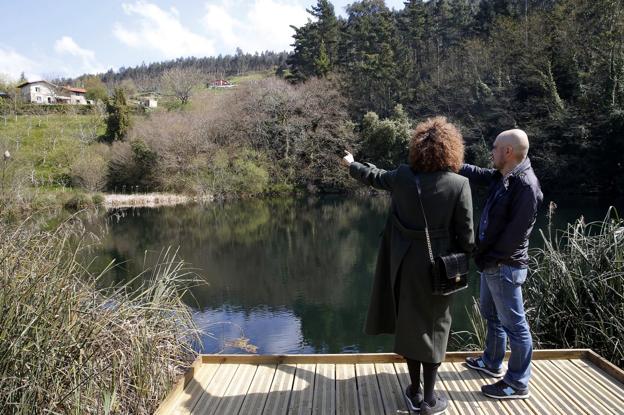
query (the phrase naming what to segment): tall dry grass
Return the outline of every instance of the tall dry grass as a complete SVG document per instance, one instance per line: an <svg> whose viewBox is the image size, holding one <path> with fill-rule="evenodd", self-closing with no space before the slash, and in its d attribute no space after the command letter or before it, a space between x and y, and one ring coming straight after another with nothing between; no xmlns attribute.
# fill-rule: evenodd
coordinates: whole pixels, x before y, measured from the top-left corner
<svg viewBox="0 0 624 415"><path fill-rule="evenodd" d="M0 414L151 414L170 387L173 381L194 358L193 344L198 335L190 310L180 299L194 278L173 250L164 250L157 264L124 285L106 289L99 287L98 281L106 272L90 274L78 259L88 240L84 231L76 229L76 224L65 223L53 231L38 231L27 221L11 228L4 224L0 232L0 380Z"/></svg>
<svg viewBox="0 0 624 415"><path fill-rule="evenodd" d="M602 221L586 223L583 217L568 225L566 229L554 231L549 227L546 233L541 232L544 248L533 249L531 271L525 291L527 313L537 347L590 348L617 365L624 368L624 221L612 206Z"/></svg>

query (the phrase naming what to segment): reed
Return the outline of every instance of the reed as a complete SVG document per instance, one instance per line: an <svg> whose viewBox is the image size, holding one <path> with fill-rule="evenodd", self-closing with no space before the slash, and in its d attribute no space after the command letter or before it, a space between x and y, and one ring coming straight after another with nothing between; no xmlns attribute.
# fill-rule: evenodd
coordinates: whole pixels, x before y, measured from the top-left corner
<svg viewBox="0 0 624 415"><path fill-rule="evenodd" d="M194 345L199 337L189 307L182 302L182 296L195 278L173 250L164 250L156 264L125 284L111 288L101 288L100 280L110 267L93 275L79 259L88 239L84 231L76 231L76 223L64 223L53 231L40 231L27 221L12 227L3 226L0 232L0 371L0 414L152 414L172 384L173 380L195 359Z"/></svg>
<svg viewBox="0 0 624 415"><path fill-rule="evenodd" d="M479 300L472 296L472 305L465 307L465 308L471 327L469 330L459 331L453 331L449 340L449 349L456 351L479 351L484 349L485 345L486 331L487 329L485 320L481 316L479 306Z"/></svg>
<svg viewBox="0 0 624 415"><path fill-rule="evenodd" d="M591 348L620 367L624 367L624 222L614 208L610 207L603 221L588 223L581 217L565 229L552 232L550 224L546 234L540 230L544 246L532 250L531 272L524 291L527 313L536 346L542 348L562 347L567 348ZM554 213L555 206L551 205L550 213Z"/></svg>
<svg viewBox="0 0 624 415"><path fill-rule="evenodd" d="M523 288L527 316L533 337L535 348L590 348L620 367L624 369L624 222L613 207L609 208L604 220L587 224L582 216L563 230L552 230L552 219L556 206L552 202L549 208L549 223L546 233L540 230L544 246L531 250L530 275ZM473 299L473 306L466 310L473 328L469 331L453 333L452 346L459 349L482 350L485 343L485 323L478 310L478 299Z"/></svg>

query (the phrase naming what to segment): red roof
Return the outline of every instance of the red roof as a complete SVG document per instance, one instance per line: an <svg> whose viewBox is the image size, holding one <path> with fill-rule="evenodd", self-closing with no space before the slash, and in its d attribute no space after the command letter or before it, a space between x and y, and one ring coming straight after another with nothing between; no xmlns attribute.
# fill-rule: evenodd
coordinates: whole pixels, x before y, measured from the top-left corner
<svg viewBox="0 0 624 415"><path fill-rule="evenodd" d="M73 92L81 93L85 93L87 92L86 89L81 88L77 88L69 86L66 86L63 88Z"/></svg>

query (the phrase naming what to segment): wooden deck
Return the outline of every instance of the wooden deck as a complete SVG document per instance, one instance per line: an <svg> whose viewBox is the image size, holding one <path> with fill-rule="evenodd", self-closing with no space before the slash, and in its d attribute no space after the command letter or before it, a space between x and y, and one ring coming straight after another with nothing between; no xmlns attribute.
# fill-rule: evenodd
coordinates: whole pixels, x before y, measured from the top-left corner
<svg viewBox="0 0 624 415"><path fill-rule="evenodd" d="M409 383L407 367L401 357L394 354L341 354L335 355L201 355L186 375L179 381L156 413L163 415L200 414L204 415L251 414L384 414L409 413L402 392ZM525 400L503 401L486 398L480 392L481 384L492 383L491 379L465 367L462 363L465 357L476 354L463 352L449 353L439 371L436 389L450 400L449 414L624 414L624 372L589 350L542 350L534 352L530 387L531 397Z"/></svg>

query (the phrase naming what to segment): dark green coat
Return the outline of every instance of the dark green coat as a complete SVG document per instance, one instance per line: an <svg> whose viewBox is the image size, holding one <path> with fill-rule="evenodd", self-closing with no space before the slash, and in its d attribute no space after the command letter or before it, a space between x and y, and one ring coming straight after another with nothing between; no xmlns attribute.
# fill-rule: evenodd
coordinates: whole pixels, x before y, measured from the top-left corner
<svg viewBox="0 0 624 415"><path fill-rule="evenodd" d="M440 296L432 294L429 257L424 232L424 222L419 203L414 173L408 165L400 165L397 169L390 171L378 169L373 165L354 162L350 166L350 175L368 185L391 192L391 206L379 249L370 303L364 331L368 334L395 333L395 352L403 356L420 361L436 363L444 360L451 323L450 307L452 296ZM451 252L471 252L474 244L473 227L472 200L468 179L452 172L419 173L424 208L429 226L434 257Z"/></svg>

